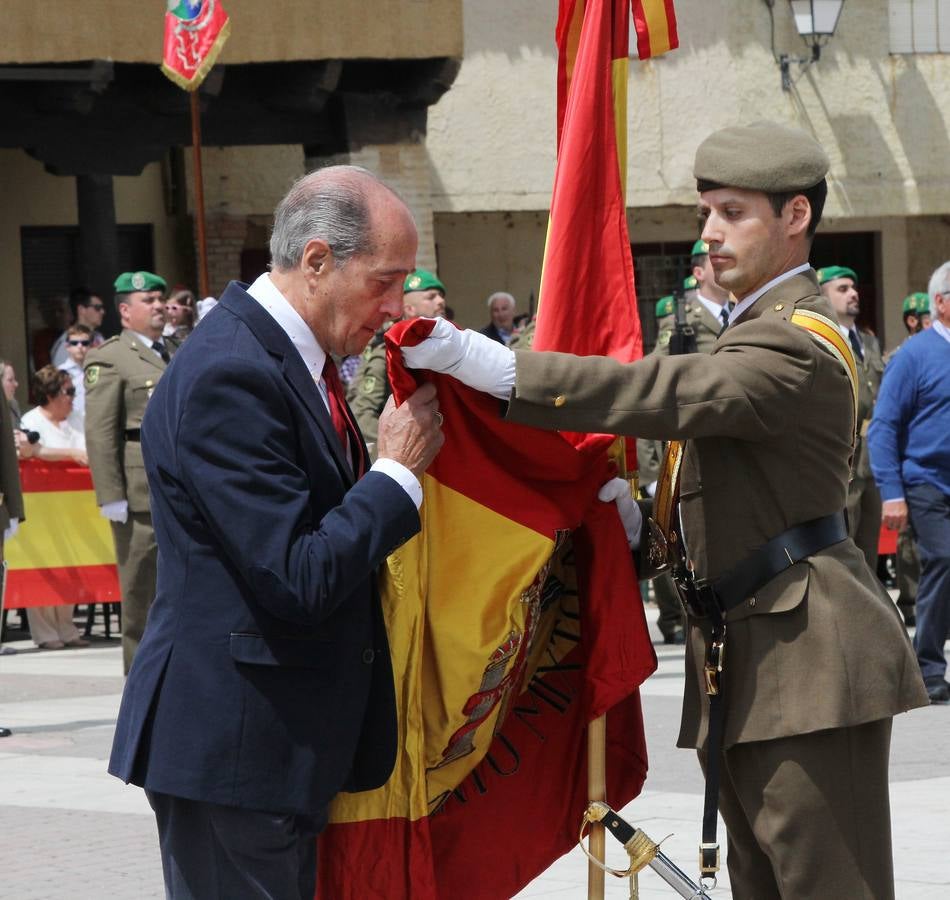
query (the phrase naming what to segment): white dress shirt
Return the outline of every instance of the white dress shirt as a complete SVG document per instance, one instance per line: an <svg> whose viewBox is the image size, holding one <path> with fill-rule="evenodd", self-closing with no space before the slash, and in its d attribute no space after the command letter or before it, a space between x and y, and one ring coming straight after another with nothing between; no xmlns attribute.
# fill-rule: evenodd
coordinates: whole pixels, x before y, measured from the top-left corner
<svg viewBox="0 0 950 900"><path fill-rule="evenodd" d="M327 355L319 345L313 333L299 314L274 284L267 273L262 273L248 289L248 294L266 310L288 336L317 385L319 394L329 412L330 408L326 385L322 374ZM420 482L408 468L390 458L379 458L369 470L387 475L403 488L418 509L421 505L423 497Z"/></svg>
<svg viewBox="0 0 950 900"><path fill-rule="evenodd" d="M812 267L807 262L780 275L768 282L763 286L737 303L730 314L729 321L729 326L748 309L765 293L780 283L798 274L806 272Z"/></svg>
<svg viewBox="0 0 950 900"><path fill-rule="evenodd" d="M934 319L932 323L932 328L941 336L950 343L950 329L938 319Z"/></svg>

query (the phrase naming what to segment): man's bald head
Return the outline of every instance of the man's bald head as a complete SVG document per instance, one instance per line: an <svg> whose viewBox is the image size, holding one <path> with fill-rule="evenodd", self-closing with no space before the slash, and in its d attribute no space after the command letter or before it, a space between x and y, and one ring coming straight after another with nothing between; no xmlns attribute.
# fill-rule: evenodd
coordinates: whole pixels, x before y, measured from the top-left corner
<svg viewBox="0 0 950 900"><path fill-rule="evenodd" d="M328 244L338 265L344 265L351 256L372 251L371 201L385 194L398 200L398 195L368 170L355 166L331 166L311 172L296 181L276 208L270 244L272 267L276 270L290 270L297 267L307 243L318 238Z"/></svg>

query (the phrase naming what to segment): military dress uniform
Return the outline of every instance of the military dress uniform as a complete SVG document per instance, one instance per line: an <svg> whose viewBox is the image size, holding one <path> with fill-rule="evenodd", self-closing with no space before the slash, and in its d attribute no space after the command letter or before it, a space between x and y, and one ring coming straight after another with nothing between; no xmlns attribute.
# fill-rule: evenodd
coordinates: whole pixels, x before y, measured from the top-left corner
<svg viewBox="0 0 950 900"><path fill-rule="evenodd" d="M893 605L851 538L846 538L784 569L727 614L722 770L720 808L729 830L729 866L733 881L754 897L891 897L893 879L886 797L891 716L928 702L912 648ZM679 507L685 545L697 579L716 581L761 546L794 525L841 513L846 503L854 415L851 383L838 360L789 319L796 310L813 310L834 321L830 305L820 296L814 271L786 278L758 299L724 334L712 354L652 355L627 366L607 358L577 358L560 354L516 353L516 384L508 409L508 419L537 427L637 435L686 442L680 480ZM691 614L687 656L687 678L678 746L701 749L705 746L709 719L703 667L710 622ZM860 765L870 779L856 796L844 791L851 764ZM853 848L838 835L836 815L852 823L861 845Z"/></svg>
<svg viewBox="0 0 950 900"><path fill-rule="evenodd" d="M124 672L128 672L145 626L148 611L155 594L157 550L151 519L148 489L140 440L140 427L149 399L168 364L133 331L124 330L88 354L85 364L86 411L85 420L86 447L98 506L125 500L128 504L128 518L125 523L111 522L122 593L122 639ZM173 338L162 338L170 355L178 346Z"/></svg>
<svg viewBox="0 0 950 900"><path fill-rule="evenodd" d="M856 358L859 386L857 432L847 504L850 534L864 554L869 566L873 572L877 571L878 550L882 513L882 503L879 491L872 475L866 437L884 370L883 357L879 343L874 335L862 330L859 334L864 353L864 359Z"/></svg>

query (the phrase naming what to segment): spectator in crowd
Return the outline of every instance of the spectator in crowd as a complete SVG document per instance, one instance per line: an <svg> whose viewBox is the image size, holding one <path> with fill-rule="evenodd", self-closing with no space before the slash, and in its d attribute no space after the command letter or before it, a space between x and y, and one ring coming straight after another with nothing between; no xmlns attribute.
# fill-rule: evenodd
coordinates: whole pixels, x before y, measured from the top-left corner
<svg viewBox="0 0 950 900"><path fill-rule="evenodd" d="M877 571L878 547L881 523L881 498L872 476L867 448L867 433L881 381L884 365L881 349L876 337L871 332L857 327L856 321L860 313L860 300L856 285L859 280L855 271L847 267L834 265L821 268L817 272L822 294L828 299L835 313L842 335L848 340L853 352L858 371L858 405L856 426L857 430L847 502L849 533L864 555L873 573Z"/></svg>
<svg viewBox="0 0 950 900"><path fill-rule="evenodd" d="M482 329L480 333L507 346L511 341L514 331L514 320L516 304L515 298L509 293L501 291L490 295L486 301L492 321Z"/></svg>
<svg viewBox="0 0 950 900"><path fill-rule="evenodd" d="M69 374L47 365L34 374L31 385L33 395L39 404L21 417L21 430L37 432L40 436L36 457L48 461L71 460L83 466L88 464L82 423L72 409L76 391Z"/></svg>
<svg viewBox="0 0 950 900"><path fill-rule="evenodd" d="M54 343L62 334L70 322L69 308L66 295L57 295L45 298L39 302L39 311L43 323L43 327L31 332L31 368L34 372L51 363L51 353Z"/></svg>
<svg viewBox="0 0 950 900"><path fill-rule="evenodd" d="M187 289L177 289L172 292L165 303L165 323L162 336L169 337L174 337L179 343L184 340L193 329L196 323L195 295Z"/></svg>
<svg viewBox="0 0 950 900"><path fill-rule="evenodd" d="M74 324L67 329L64 345L68 354L67 361L59 365L58 369L69 374L76 392L73 401L73 411L81 424L84 420L85 408L85 391L83 369L85 359L94 339L93 334L89 327L81 324Z"/></svg>
<svg viewBox="0 0 950 900"><path fill-rule="evenodd" d="M103 343L104 338L98 329L102 326L105 307L102 299L85 288L76 288L70 293L69 304L72 324L82 325L89 329L91 338L90 346L95 347ZM68 334L68 328L55 341L51 350L51 361L54 366L60 367L68 361L69 355L65 345Z"/></svg>
<svg viewBox="0 0 950 900"><path fill-rule="evenodd" d="M930 308L937 316L931 328L919 333L896 353L886 369L869 435L872 470L883 498L883 516L886 527L902 530L909 520L915 534L921 567L916 609L915 651L931 703L950 702L950 685L946 680L945 641L950 630L950 438L950 261L937 268L929 283Z"/></svg>
<svg viewBox="0 0 950 900"><path fill-rule="evenodd" d="M897 539L896 570L896 579L898 590L897 605L908 627L916 626L916 600L919 586L920 566L912 528L909 524L899 531ZM931 327L930 301L927 292L914 292L905 297L902 304L902 313L904 324L908 334L900 344L885 354L884 361L886 366L892 357L916 334Z"/></svg>
<svg viewBox="0 0 950 900"><path fill-rule="evenodd" d="M69 374L50 365L42 368L33 376L32 385L33 394L39 405L22 416L23 430L37 431L40 435L41 447L36 456L46 460L72 460L82 465L87 464L83 431L72 412L74 389ZM27 616L33 641L40 649L49 650L88 646L89 642L82 638L73 622L73 605L68 605L28 607Z"/></svg>
<svg viewBox="0 0 950 900"><path fill-rule="evenodd" d="M0 360L0 367L2 367L2 383L3 393L11 412L12 420L12 427L19 430L21 415L20 409L16 399L15 393L19 385L17 381L13 364L7 360Z"/></svg>

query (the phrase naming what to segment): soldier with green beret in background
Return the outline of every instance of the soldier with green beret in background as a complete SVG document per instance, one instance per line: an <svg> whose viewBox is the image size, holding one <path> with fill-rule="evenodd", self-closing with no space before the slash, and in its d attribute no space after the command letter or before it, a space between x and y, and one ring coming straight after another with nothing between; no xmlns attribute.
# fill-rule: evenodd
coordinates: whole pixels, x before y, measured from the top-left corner
<svg viewBox="0 0 950 900"><path fill-rule="evenodd" d="M871 472L866 437L883 374L884 364L881 348L876 336L868 330L857 327L856 321L860 311L860 297L857 289L858 277L854 269L834 264L817 270L817 276L822 293L831 303L841 330L852 348L858 371L858 402L856 443L852 463L852 476L848 490L848 511L849 533L863 553L872 572L877 572L878 550L882 510L881 498Z"/></svg>
<svg viewBox="0 0 950 900"><path fill-rule="evenodd" d="M102 515L110 520L117 558L122 598L122 642L124 671L127 675L146 624L148 610L155 595L157 549L151 519L148 490L140 440L140 427L148 401L178 344L173 338L163 338L165 279L146 271L121 273L114 282L115 302L122 326L121 334L111 337L87 355L83 372L86 395L85 431L87 451L96 497Z"/></svg>

